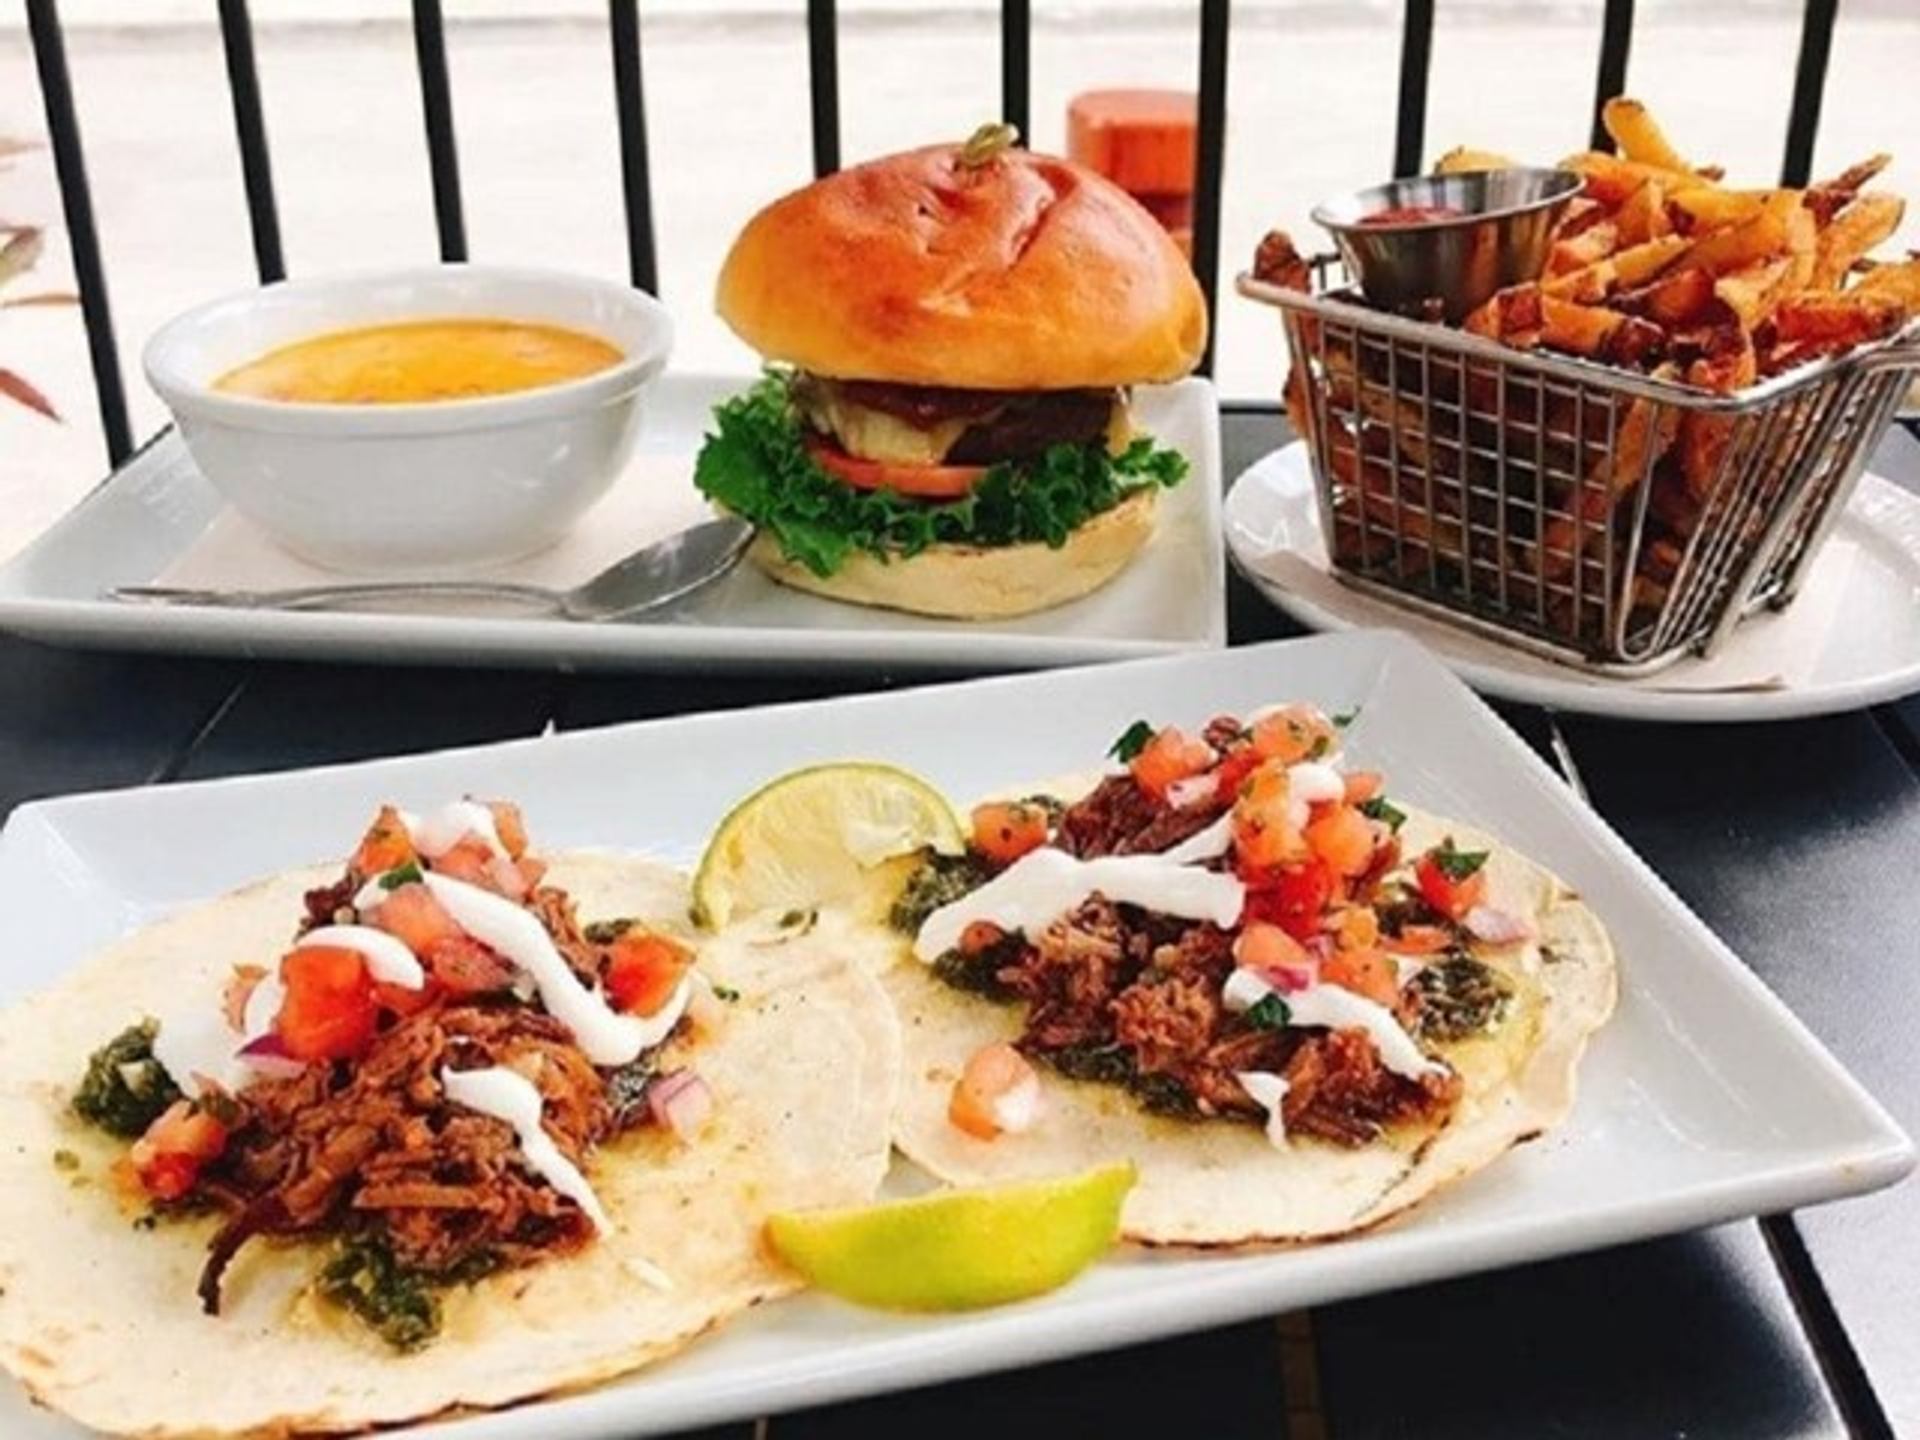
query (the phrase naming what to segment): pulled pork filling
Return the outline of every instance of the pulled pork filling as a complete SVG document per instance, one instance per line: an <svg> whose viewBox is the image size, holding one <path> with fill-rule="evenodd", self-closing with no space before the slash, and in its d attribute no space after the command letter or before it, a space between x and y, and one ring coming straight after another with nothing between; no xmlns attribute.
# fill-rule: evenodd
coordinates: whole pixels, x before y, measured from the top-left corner
<svg viewBox="0 0 1920 1440"><path fill-rule="evenodd" d="M1035 459L1053 445L1109 444L1128 437L1124 393L1117 389L1078 389L1035 391L991 391L824 378L801 372L794 377L790 391L794 404L816 431L833 437L849 454L878 461L960 465L986 465Z"/></svg>
<svg viewBox="0 0 1920 1440"><path fill-rule="evenodd" d="M1413 1079L1388 1069L1367 1031L1275 1024L1258 1010L1230 1010L1222 991L1236 968L1236 932L1113 902L1097 893L1035 935L1005 934L939 956L933 972L947 983L997 1001L1023 1003L1026 1015L1016 1048L1068 1076L1122 1085L1152 1111L1190 1118L1264 1123L1267 1113L1237 1078L1244 1072L1271 1072L1287 1082L1283 1111L1286 1130L1343 1146L1362 1147L1396 1125L1443 1120L1460 1097L1459 1076L1441 1068ZM1129 773L1107 775L1091 793L1056 816L1048 843L1083 859L1163 852L1218 822L1237 799L1232 787L1198 802L1176 805ZM1365 906L1393 936L1407 926L1448 927L1413 891L1387 879L1399 862L1398 844L1383 828L1381 847L1328 913ZM1410 1035L1443 1034L1421 1020L1436 991L1416 984L1400 988L1389 1010ZM1199 738L1227 766L1249 737L1239 720L1221 716ZM1248 917L1261 913L1263 881L1249 874ZM975 851L968 863L984 878L998 871ZM1234 867L1232 852L1204 863L1215 870ZM1461 957L1485 982L1486 967Z"/></svg>

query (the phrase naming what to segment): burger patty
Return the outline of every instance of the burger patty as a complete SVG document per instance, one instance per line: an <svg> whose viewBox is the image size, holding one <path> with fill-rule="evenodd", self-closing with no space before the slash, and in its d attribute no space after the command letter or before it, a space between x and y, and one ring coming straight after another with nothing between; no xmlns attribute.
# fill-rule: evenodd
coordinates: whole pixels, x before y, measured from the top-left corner
<svg viewBox="0 0 1920 1440"><path fill-rule="evenodd" d="M1125 398L1119 389L1081 389L1034 391L1002 391L904 385L888 382L831 379L804 374L794 378L794 401L818 429L834 433L850 451L859 449L844 423L834 423L849 411L877 413L920 432L945 432L955 436L936 459L953 465L982 465L1035 458L1055 444L1104 444Z"/></svg>

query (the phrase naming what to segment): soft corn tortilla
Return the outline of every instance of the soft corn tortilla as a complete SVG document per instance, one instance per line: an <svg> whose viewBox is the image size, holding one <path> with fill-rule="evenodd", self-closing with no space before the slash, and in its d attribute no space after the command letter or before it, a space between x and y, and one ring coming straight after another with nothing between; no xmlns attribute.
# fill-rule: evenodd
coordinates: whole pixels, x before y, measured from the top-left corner
<svg viewBox="0 0 1920 1440"><path fill-rule="evenodd" d="M194 1293L212 1220L164 1223L151 1232L136 1230L113 1196L106 1169L125 1146L70 1117L66 1101L90 1051L128 1024L202 988L212 1004L231 965L276 956L289 940L306 889L333 879L338 867L285 874L167 919L116 944L55 986L0 1015L0 1358L37 1400L104 1431L149 1437L259 1435L353 1430L471 1407L491 1407L609 1379L669 1354L747 1307L798 1288L798 1279L762 1249L762 1221L771 1210L861 1202L873 1194L889 1163L888 1121L899 1062L897 1024L875 979L806 936L767 948L720 940L701 953L707 975L741 992L714 1036L695 1041L691 1058L716 1095L713 1122L690 1146L649 1130L602 1150L587 1172L616 1227L578 1255L503 1274L445 1296L444 1333L417 1354L402 1355L307 1291L322 1250L312 1243L249 1244L228 1274L222 1316L203 1316ZM554 861L551 880L574 894L583 919L636 915L682 931L688 903L683 876L643 860L578 854ZM81 1157L77 1172L55 1168L62 1148Z"/></svg>
<svg viewBox="0 0 1920 1440"><path fill-rule="evenodd" d="M1216 1121L1183 1121L1150 1115L1117 1086L1067 1080L1041 1065L1042 1116L1030 1131L982 1142L959 1131L946 1118L952 1088L969 1056L988 1044L1017 1036L1022 1007L981 999L940 982L898 944L883 977L902 1019L906 1065L894 1139L901 1150L939 1178L957 1184L981 1184L1070 1172L1121 1158L1133 1160L1140 1176L1122 1211L1123 1236L1142 1243L1214 1247L1325 1240L1381 1222L1564 1119L1574 1099L1576 1065L1589 1037L1613 1011L1616 983L1613 947L1595 915L1556 877L1485 835L1414 812L1402 833L1407 854L1417 854L1450 833L1464 849L1490 849L1488 904L1533 921L1539 943L1477 949L1476 956L1514 979L1518 992L1508 1018L1493 1034L1441 1049L1466 1082L1461 1103L1445 1126L1393 1134L1356 1151L1302 1137L1277 1150L1257 1126Z"/></svg>

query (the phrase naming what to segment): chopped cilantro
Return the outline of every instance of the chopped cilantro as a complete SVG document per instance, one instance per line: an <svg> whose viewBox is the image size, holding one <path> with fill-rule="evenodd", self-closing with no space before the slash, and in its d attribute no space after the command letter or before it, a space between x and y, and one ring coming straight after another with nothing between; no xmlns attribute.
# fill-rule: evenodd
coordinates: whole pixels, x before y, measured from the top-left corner
<svg viewBox="0 0 1920 1440"><path fill-rule="evenodd" d="M1291 1021L1290 1006L1277 994L1269 992L1244 1012L1244 1018L1258 1029L1269 1030L1283 1030Z"/></svg>
<svg viewBox="0 0 1920 1440"><path fill-rule="evenodd" d="M1457 849L1451 836L1446 836L1441 843L1429 852L1429 856L1441 873L1450 879L1457 881L1468 879L1482 868L1489 858L1489 851L1468 852Z"/></svg>
<svg viewBox="0 0 1920 1440"><path fill-rule="evenodd" d="M1109 747L1107 754L1122 763L1128 763L1138 755L1152 739L1155 733L1153 726L1145 720L1135 720Z"/></svg>
<svg viewBox="0 0 1920 1440"><path fill-rule="evenodd" d="M1359 807L1362 813L1369 818L1387 824L1396 834L1406 822L1407 815L1383 796L1376 796L1361 803Z"/></svg>
<svg viewBox="0 0 1920 1440"><path fill-rule="evenodd" d="M710 499L765 528L786 557L824 578L836 573L853 553L867 553L885 560L912 556L939 542L991 546L1041 542L1059 549L1078 528L1136 494L1178 484L1190 469L1184 457L1143 437L1115 456L1101 444L1056 444L1032 462L994 464L964 498L935 504L883 490L859 490L830 477L809 453L805 426L788 395L789 373L775 368L749 390L720 404L695 465L695 485Z"/></svg>
<svg viewBox="0 0 1920 1440"><path fill-rule="evenodd" d="M138 1138L182 1093L153 1054L153 1043L159 1024L150 1019L124 1030L92 1055L70 1104L77 1115L111 1134L130 1139Z"/></svg>
<svg viewBox="0 0 1920 1440"><path fill-rule="evenodd" d="M1330 719L1336 728L1344 730L1351 726L1360 716L1362 707L1356 706L1352 709L1334 714Z"/></svg>
<svg viewBox="0 0 1920 1440"><path fill-rule="evenodd" d="M1332 750L1332 743L1329 737L1323 735L1316 737L1307 755L1307 759L1311 761L1317 761L1325 757Z"/></svg>
<svg viewBox="0 0 1920 1440"><path fill-rule="evenodd" d="M589 923L582 929L583 936L592 943L599 945L611 944L636 925L637 921L631 918L618 918Z"/></svg>
<svg viewBox="0 0 1920 1440"><path fill-rule="evenodd" d="M76 1172L80 1167L80 1158L73 1150L62 1147L54 1150L52 1154L52 1161L56 1169L68 1173Z"/></svg>
<svg viewBox="0 0 1920 1440"><path fill-rule="evenodd" d="M409 861L382 874L379 880L380 887L386 891L393 891L407 884L421 882L424 877L420 865L415 861Z"/></svg>
<svg viewBox="0 0 1920 1440"><path fill-rule="evenodd" d="M732 1003L738 1001L741 997L741 992L733 987L716 983L711 986L711 990L714 997L724 1002Z"/></svg>
<svg viewBox="0 0 1920 1440"><path fill-rule="evenodd" d="M399 1264L384 1241L372 1234L349 1236L319 1273L317 1287L320 1295L347 1310L398 1351L417 1350L438 1333L441 1321L440 1304L425 1276Z"/></svg>

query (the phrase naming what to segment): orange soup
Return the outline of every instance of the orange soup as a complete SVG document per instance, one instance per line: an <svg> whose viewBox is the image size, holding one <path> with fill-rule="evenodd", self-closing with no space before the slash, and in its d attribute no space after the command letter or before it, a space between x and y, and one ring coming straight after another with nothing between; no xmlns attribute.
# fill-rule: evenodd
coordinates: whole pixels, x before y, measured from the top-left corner
<svg viewBox="0 0 1920 1440"><path fill-rule="evenodd" d="M611 367L624 357L618 348L595 336L555 326L491 319L441 319L392 324L324 334L270 352L221 376L212 386L217 392L263 399L321 404L392 404L448 401L511 393L571 381Z"/></svg>

